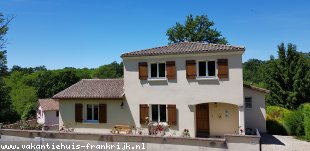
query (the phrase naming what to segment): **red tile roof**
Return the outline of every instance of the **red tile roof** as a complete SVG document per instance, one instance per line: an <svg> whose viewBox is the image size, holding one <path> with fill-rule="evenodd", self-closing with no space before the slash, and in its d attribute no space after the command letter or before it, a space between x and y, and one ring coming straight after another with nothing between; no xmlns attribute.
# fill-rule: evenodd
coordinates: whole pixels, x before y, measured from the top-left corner
<svg viewBox="0 0 310 151"><path fill-rule="evenodd" d="M119 99L123 98L124 92L124 84L123 79L83 79L75 84L60 92L53 96L54 99Z"/></svg>
<svg viewBox="0 0 310 151"><path fill-rule="evenodd" d="M243 84L243 87L247 88L261 92L265 93L269 93L269 90L262 88L247 84Z"/></svg>
<svg viewBox="0 0 310 151"><path fill-rule="evenodd" d="M58 111L59 109L59 102L57 100L51 99L39 99L38 102L39 102L39 106L41 106L42 110L45 111Z"/></svg>
<svg viewBox="0 0 310 151"><path fill-rule="evenodd" d="M246 49L242 46L237 46L218 44L214 44L199 42L179 42L181 43L170 44L170 45L158 47L147 49L136 51L131 52L122 54L121 57L128 57L143 56L147 56L166 55L187 54L204 53L223 52L225 52L244 51Z"/></svg>

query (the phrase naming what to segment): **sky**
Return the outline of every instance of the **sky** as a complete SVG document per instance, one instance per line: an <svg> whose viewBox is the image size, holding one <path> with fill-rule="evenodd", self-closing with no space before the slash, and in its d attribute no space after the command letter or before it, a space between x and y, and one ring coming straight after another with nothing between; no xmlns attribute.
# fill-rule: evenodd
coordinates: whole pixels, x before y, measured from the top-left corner
<svg viewBox="0 0 310 151"><path fill-rule="evenodd" d="M6 47L9 68L15 65L26 67L32 67L44 65L49 69L60 69L66 67L85 68L93 68L116 61L120 62L122 53L165 45L169 44L165 31L179 22L184 23L186 16L190 14L197 15L207 14L209 19L215 22L215 28L221 32L231 45L245 46L246 50L243 56L243 62L253 58L267 61L271 55L277 56L277 46L280 42L297 44L298 51L309 52L310 48L310 1L304 0L253 0L249 1L241 0L221 0L215 1L205 0L137 0L43 0L0 0L0 12L6 15L14 15L15 17L6 36L8 43Z"/></svg>

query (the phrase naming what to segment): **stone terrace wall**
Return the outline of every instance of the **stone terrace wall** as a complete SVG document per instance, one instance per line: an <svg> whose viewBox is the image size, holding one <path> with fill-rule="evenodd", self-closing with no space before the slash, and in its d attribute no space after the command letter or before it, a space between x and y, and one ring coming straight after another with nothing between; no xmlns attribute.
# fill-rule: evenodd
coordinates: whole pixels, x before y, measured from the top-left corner
<svg viewBox="0 0 310 151"><path fill-rule="evenodd" d="M76 143L86 143L90 142L93 144L101 144L106 142L111 143L123 142L136 143L144 143L148 151L155 150L162 150L160 151L169 150L216 150L214 151L221 150L252 150L259 151L259 144L249 144L249 141L246 136L242 142L243 143L237 143L233 141L234 137L229 138L228 143L226 139L214 138L193 138L171 137L143 136L133 135L125 135L103 134L77 133L52 132L50 131L14 130L0 129L0 144L4 142L13 141L23 141L34 142L38 142L42 143L50 141L72 141ZM255 137L251 138L252 141ZM242 138L242 136L238 136Z"/></svg>

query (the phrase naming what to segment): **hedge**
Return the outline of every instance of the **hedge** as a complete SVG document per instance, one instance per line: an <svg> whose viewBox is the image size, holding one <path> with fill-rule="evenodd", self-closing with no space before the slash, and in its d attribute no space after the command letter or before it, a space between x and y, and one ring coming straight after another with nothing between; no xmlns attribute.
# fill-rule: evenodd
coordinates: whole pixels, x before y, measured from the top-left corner
<svg viewBox="0 0 310 151"><path fill-rule="evenodd" d="M303 109L304 122L303 122L305 133L305 137L309 142L310 140L310 103L306 103L305 105L304 103L302 107Z"/></svg>
<svg viewBox="0 0 310 151"><path fill-rule="evenodd" d="M302 107L299 108L291 112L285 116L283 120L284 122L285 127L289 135L299 136L303 136L305 135L304 130L304 125L302 123L304 122L303 109Z"/></svg>
<svg viewBox="0 0 310 151"><path fill-rule="evenodd" d="M266 113L267 111L266 124L267 131L269 134L280 135L287 135L288 133L284 125L284 121L283 121L285 117L289 115L292 112L289 110L281 107L275 106L267 106L267 108Z"/></svg>

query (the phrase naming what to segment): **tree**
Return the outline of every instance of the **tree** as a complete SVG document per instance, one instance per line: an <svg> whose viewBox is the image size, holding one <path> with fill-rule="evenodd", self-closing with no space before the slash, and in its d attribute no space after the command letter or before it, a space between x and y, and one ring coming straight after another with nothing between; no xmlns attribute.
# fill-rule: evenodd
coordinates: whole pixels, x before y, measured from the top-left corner
<svg viewBox="0 0 310 151"><path fill-rule="evenodd" d="M56 94L57 93L65 89L79 81L81 79L76 75L76 71L71 69L62 69L64 70L56 71L44 71L39 73L37 77L30 82L29 81L29 85L35 86L37 90L37 94L38 98L49 98Z"/></svg>
<svg viewBox="0 0 310 151"><path fill-rule="evenodd" d="M186 17L185 25L181 25L183 24L177 22L175 26L172 27L167 30L166 34L170 43L175 43L187 41L194 42L205 42L219 44L226 44L228 43L225 37L222 37L221 33L215 29L211 27L214 26L214 22L209 20L207 16L207 15L196 16L194 19L190 13L190 15Z"/></svg>
<svg viewBox="0 0 310 151"><path fill-rule="evenodd" d="M259 85L257 86L264 87L264 79L263 75L266 62L256 59L249 59L247 62L243 63L243 77L244 81L250 84Z"/></svg>
<svg viewBox="0 0 310 151"><path fill-rule="evenodd" d="M93 77L102 78L119 78L123 76L123 63L121 62L122 63L118 63L115 61L111 63L106 65L101 66L97 69L94 72L94 73Z"/></svg>
<svg viewBox="0 0 310 151"><path fill-rule="evenodd" d="M28 86L27 83L30 79L36 78L31 75L27 73L25 73L21 71L16 71L12 73L5 79L5 81L7 86L9 86L11 90L10 92L10 96L12 104L13 109L16 111L19 116L19 118L22 117L22 119L26 119L32 115L33 111L35 111L35 110L37 99L36 92L38 91L34 88L36 87Z"/></svg>
<svg viewBox="0 0 310 151"><path fill-rule="evenodd" d="M32 68L33 67L25 68L21 67L17 65L14 65L11 69L10 73L11 72L12 73L16 71L20 71L21 72L30 74L35 72L38 71L45 71L47 70L45 66L39 66Z"/></svg>
<svg viewBox="0 0 310 151"><path fill-rule="evenodd" d="M6 42L4 38L8 30L8 26L9 22L14 18L4 18L4 16L1 12L0 15L0 123L3 122L7 122L13 120L14 120L13 114L15 113L11 110L11 103L9 95L9 89L5 84L3 77L6 75L7 75L7 61L6 50L3 50L5 47Z"/></svg>
<svg viewBox="0 0 310 151"><path fill-rule="evenodd" d="M278 47L278 59L271 58L270 63L267 65L265 75L264 73L265 81L266 85L270 92L267 96L267 100L269 104L281 106L286 108L295 109L301 104L310 101L310 60L303 54L297 51L296 46L290 43L285 47L284 43L281 43Z"/></svg>

